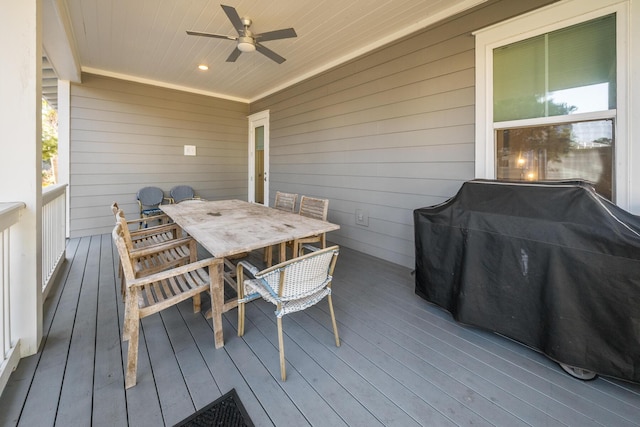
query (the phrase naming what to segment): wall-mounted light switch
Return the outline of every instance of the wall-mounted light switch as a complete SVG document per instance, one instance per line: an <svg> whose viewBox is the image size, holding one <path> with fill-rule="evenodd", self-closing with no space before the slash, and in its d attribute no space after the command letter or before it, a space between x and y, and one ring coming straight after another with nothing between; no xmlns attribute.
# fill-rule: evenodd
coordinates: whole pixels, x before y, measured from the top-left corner
<svg viewBox="0 0 640 427"><path fill-rule="evenodd" d="M196 156L196 146L194 145L184 145L184 155L187 156Z"/></svg>

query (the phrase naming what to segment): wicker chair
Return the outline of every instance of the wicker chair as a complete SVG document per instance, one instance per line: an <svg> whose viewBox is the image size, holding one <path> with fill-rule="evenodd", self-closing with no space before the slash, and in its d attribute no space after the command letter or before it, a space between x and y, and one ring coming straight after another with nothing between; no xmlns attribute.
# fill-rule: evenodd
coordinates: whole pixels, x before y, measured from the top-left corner
<svg viewBox="0 0 640 427"><path fill-rule="evenodd" d="M302 310L314 305L327 296L334 334L336 346L340 346L340 342L331 297L331 285L333 272L339 251L339 246L334 246L324 249L320 249L310 246L311 253L284 262L261 271L246 261L239 261L236 272L238 288L238 335L242 336L244 331L245 304L260 297L277 306L275 312L277 320L281 375L282 380L286 381L286 375L282 323L282 317L286 314ZM244 279L244 272L245 268L253 275L255 279Z"/></svg>
<svg viewBox="0 0 640 427"><path fill-rule="evenodd" d="M191 186L185 185L178 185L171 188L170 193L170 203L179 203L186 200L200 200L200 197L196 196L195 192Z"/></svg>
<svg viewBox="0 0 640 427"><path fill-rule="evenodd" d="M201 311L201 302L200 293L210 290L211 307L215 307L213 299L217 293L215 288L222 285L217 278L221 276L222 260L210 258L142 277L138 277L131 261L136 257L129 252L122 224L117 223L112 234L122 263L126 284L123 341L129 341L127 358L125 385L127 389L136 385L139 331L139 325L141 319L190 298L193 298L193 306L194 314Z"/></svg>
<svg viewBox="0 0 640 427"><path fill-rule="evenodd" d="M169 201L170 199L164 197L164 193L163 190L157 187L149 186L138 190L136 196L139 206L141 219L139 228L142 228L142 224L146 227L151 218L163 214L162 210L158 206L165 201Z"/></svg>
<svg viewBox="0 0 640 427"><path fill-rule="evenodd" d="M295 212L295 208L298 196L298 194L292 193L286 193L278 191L276 193L274 207L276 209L288 212ZM264 249L264 261L267 266L271 266L273 262L273 245Z"/></svg>

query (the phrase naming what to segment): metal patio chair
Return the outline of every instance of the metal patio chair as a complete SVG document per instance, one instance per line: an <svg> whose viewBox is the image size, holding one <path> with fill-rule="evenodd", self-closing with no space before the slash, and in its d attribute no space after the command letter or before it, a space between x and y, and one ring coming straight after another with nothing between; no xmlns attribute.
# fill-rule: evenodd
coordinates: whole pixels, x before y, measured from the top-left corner
<svg viewBox="0 0 640 427"><path fill-rule="evenodd" d="M193 200L195 199L199 201L200 197L196 196L195 192L191 186L185 185L178 185L171 188L170 193L170 197L171 203L179 203L186 200Z"/></svg>
<svg viewBox="0 0 640 427"><path fill-rule="evenodd" d="M150 217L157 216L163 214L162 210L158 207L165 201L170 199L165 198L163 190L157 187L151 186L144 187L139 190L136 195L140 210L140 217L141 219L139 228L141 228L143 224L146 228Z"/></svg>

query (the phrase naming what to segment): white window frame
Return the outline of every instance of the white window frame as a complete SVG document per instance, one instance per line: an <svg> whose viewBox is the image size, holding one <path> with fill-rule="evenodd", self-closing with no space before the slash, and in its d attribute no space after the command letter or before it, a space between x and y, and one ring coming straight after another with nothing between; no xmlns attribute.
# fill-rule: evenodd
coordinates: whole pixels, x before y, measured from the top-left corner
<svg viewBox="0 0 640 427"><path fill-rule="evenodd" d="M483 29L474 33L476 40L476 129L475 174L476 178L496 179L496 151L494 130L515 124L511 122L493 123L493 49L614 13L616 13L617 109L598 113L577 114L569 116L572 121L611 116L615 117L615 161L614 174L615 202L623 208L628 209L632 206L631 169L632 164L629 122L630 108L629 84L630 50L629 42L630 38L630 0L565 0ZM567 116L552 118L540 118L517 121L519 126L544 124L559 120L566 121ZM640 193L640 182L636 182L636 191ZM639 206L640 201L634 198Z"/></svg>

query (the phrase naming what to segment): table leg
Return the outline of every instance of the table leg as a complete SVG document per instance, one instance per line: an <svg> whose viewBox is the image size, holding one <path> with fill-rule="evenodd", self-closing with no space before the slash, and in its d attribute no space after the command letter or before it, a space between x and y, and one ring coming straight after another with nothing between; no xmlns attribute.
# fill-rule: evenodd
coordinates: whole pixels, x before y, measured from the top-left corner
<svg viewBox="0 0 640 427"><path fill-rule="evenodd" d="M224 346L224 342L222 324L222 316L224 301L224 264L221 262L216 265L216 271L210 271L211 282L212 318L214 336L215 348L220 348Z"/></svg>
<svg viewBox="0 0 640 427"><path fill-rule="evenodd" d="M281 263L285 261L286 261L286 242L282 242L284 243L280 243L280 249L279 262Z"/></svg>

